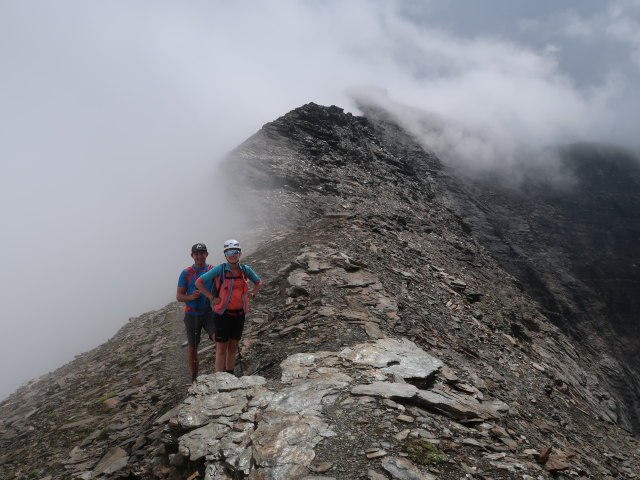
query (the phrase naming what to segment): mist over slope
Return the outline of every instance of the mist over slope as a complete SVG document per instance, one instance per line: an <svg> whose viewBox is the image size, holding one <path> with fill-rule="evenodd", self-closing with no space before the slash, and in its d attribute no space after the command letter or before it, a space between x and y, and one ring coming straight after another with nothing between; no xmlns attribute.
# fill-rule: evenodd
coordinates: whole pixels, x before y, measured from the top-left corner
<svg viewBox="0 0 640 480"><path fill-rule="evenodd" d="M492 219L493 209L470 195L471 186L384 115L353 116L338 108L307 104L268 124L232 152L224 165L245 182L229 184L230 191L255 199L244 213L255 226L253 233L258 248L244 259L264 278L265 286L256 299L247 328L236 378L212 373L213 349L201 349L204 378L188 391L180 320L177 304L132 320L112 340L55 372L24 387L0 405L0 472L4 478L196 478L337 478L443 478L545 479L565 475L580 478L632 478L639 469L636 437L625 431L633 426L634 410L614 388L623 364L603 342L585 344L565 334L557 317L566 310L550 310L514 267L509 274L501 264L499 236L485 243L481 222L472 225L463 197ZM436 446L441 462L424 462L411 446ZM573 305L560 288L551 291L558 305ZM422 368L427 354L434 370ZM502 241L504 253L516 247Z"/></svg>

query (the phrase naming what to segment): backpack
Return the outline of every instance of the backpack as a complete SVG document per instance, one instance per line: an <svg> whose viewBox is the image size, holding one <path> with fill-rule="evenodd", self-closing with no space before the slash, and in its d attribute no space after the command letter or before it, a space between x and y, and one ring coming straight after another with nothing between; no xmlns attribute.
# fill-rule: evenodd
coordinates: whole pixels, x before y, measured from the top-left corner
<svg viewBox="0 0 640 480"><path fill-rule="evenodd" d="M195 279L195 278L197 274L196 269L192 266L185 268L187 287L187 289L192 280ZM207 265L208 268L202 273L206 273L214 267L211 265Z"/></svg>
<svg viewBox="0 0 640 480"><path fill-rule="evenodd" d="M195 282L197 273L195 268L192 266L188 266L185 270L187 286L187 290L192 280ZM208 298L204 297L204 311L206 312L211 310L211 306L210 302ZM206 273L214 267L211 265L207 265L208 268L201 273ZM196 311L201 311L200 309Z"/></svg>
<svg viewBox="0 0 640 480"><path fill-rule="evenodd" d="M214 278L212 286L212 292L216 298L219 296L220 289L223 283L226 278L226 272L231 270L227 270L227 263L221 264L222 270L221 274ZM227 277L230 279L234 279L243 278L246 282L248 278L245 264L239 264L242 275L241 277Z"/></svg>

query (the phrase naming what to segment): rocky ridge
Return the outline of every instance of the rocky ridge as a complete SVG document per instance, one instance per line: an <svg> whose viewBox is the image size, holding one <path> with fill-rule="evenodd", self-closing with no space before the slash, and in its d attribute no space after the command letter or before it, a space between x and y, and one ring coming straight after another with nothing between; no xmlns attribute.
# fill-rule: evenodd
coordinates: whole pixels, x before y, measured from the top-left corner
<svg viewBox="0 0 640 480"><path fill-rule="evenodd" d="M188 387L177 304L130 321L112 340L48 375L25 386L0 405L1 478L354 478L385 479L636 478L640 470L637 438L616 426L618 401L604 388L607 372L593 369L588 356L545 316L545 312L472 236L442 195L444 173L435 158L413 145L337 108L309 104L267 125L230 155L236 170L240 168L266 211L255 213L261 245L245 260L266 280L248 323L236 376L211 373L213 349L200 348L204 373L196 385Z"/></svg>

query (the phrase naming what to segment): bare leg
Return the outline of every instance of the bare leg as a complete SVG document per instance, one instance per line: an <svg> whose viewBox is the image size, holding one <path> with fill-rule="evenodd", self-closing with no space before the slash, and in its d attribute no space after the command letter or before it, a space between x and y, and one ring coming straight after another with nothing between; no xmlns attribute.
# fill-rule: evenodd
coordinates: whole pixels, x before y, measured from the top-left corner
<svg viewBox="0 0 640 480"><path fill-rule="evenodd" d="M198 365L197 346L188 346L188 365L190 373L194 374L198 374Z"/></svg>
<svg viewBox="0 0 640 480"><path fill-rule="evenodd" d="M228 347L229 342L216 342L216 353L215 368L216 372L224 372L226 363L227 363Z"/></svg>
<svg viewBox="0 0 640 480"><path fill-rule="evenodd" d="M236 359L236 350L238 346L239 341L234 339L229 339L228 344L226 359L226 366L225 370L229 371L233 371L235 367Z"/></svg>
<svg viewBox="0 0 640 480"><path fill-rule="evenodd" d="M189 370L191 374L191 378L192 382L196 381L198 374L198 363L197 346L188 346L188 364Z"/></svg>

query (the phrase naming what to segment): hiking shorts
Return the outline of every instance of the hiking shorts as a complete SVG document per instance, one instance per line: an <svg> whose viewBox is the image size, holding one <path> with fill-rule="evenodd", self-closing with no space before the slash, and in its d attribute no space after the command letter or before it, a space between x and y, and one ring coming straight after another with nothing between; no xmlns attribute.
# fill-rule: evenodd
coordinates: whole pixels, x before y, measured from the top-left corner
<svg viewBox="0 0 640 480"><path fill-rule="evenodd" d="M201 331L204 328L209 337L213 334L215 330L213 320L213 312L209 312L202 315L185 314L184 321L188 344L190 346L196 346L200 343Z"/></svg>
<svg viewBox="0 0 640 480"><path fill-rule="evenodd" d="M240 314L236 315L224 312L223 314L214 314L215 340L217 342L227 342L229 339L240 340L243 332L245 321L245 314Z"/></svg>

